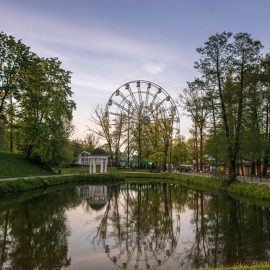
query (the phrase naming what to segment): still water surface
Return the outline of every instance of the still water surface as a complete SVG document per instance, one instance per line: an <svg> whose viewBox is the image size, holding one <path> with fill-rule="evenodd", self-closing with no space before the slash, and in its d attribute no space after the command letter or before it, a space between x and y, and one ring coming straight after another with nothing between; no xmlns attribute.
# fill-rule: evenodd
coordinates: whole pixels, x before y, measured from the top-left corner
<svg viewBox="0 0 270 270"><path fill-rule="evenodd" d="M173 268L184 267L196 267L228 265L270 260L270 209L247 204L225 197L208 194L199 191L186 189L176 184L132 184L102 186L91 186L87 185L67 188L59 191L50 192L21 201L10 204L0 204L0 269L104 269L115 269L119 267L164 269L167 265Z"/></svg>

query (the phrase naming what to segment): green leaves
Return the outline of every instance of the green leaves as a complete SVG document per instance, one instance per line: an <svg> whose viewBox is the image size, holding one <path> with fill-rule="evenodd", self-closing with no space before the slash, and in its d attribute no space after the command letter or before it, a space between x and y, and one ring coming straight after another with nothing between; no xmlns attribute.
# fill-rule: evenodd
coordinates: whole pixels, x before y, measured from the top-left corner
<svg viewBox="0 0 270 270"><path fill-rule="evenodd" d="M0 119L6 119L2 124L9 134L13 144L13 132L15 135L15 143L18 150L24 152L27 159L33 157L50 167L60 164L67 154L64 149L68 143L68 138L72 130L71 124L73 111L76 107L75 103L71 98L73 93L70 86L71 78L71 72L67 71L62 68L61 63L58 58L43 58L30 51L31 50L20 41L16 41L13 37L9 37L2 32L0 35Z"/></svg>
<svg viewBox="0 0 270 270"><path fill-rule="evenodd" d="M203 47L196 49L200 56L199 61L195 63L195 67L201 74L204 82L208 89L209 104L212 104L212 110L211 114L213 115L208 122L209 129L212 142L223 136L225 137L226 153L226 157L223 161L228 161L231 180L235 177L236 169L239 158L247 158L250 151L250 147L246 147L246 152L244 147L250 144L256 144L255 137L248 134L253 132L255 127L256 138L260 139L261 121L260 114L262 101L260 97L262 90L258 81L260 70L260 64L262 59L261 50L263 47L259 41L252 39L251 35L247 33L238 33L234 35L229 32L224 32L210 37ZM247 139L253 137L252 141ZM214 152L218 153L218 148ZM215 145L215 143L210 144Z"/></svg>

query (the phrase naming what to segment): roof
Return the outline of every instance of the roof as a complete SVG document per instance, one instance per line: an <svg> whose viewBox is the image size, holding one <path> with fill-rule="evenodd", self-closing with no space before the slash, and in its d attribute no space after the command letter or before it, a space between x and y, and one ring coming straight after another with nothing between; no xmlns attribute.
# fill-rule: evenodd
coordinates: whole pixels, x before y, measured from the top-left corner
<svg viewBox="0 0 270 270"><path fill-rule="evenodd" d="M77 155L79 156L90 156L90 153L86 151L82 151L82 152Z"/></svg>
<svg viewBox="0 0 270 270"><path fill-rule="evenodd" d="M106 200L105 202L92 202L88 203L91 208L96 211L98 211L102 209L103 209L106 204Z"/></svg>
<svg viewBox="0 0 270 270"><path fill-rule="evenodd" d="M96 148L91 151L91 155L96 156L108 156L107 152L103 149L101 148Z"/></svg>
<svg viewBox="0 0 270 270"><path fill-rule="evenodd" d="M83 151L79 154L85 153L89 155L90 155L90 153L86 151Z"/></svg>

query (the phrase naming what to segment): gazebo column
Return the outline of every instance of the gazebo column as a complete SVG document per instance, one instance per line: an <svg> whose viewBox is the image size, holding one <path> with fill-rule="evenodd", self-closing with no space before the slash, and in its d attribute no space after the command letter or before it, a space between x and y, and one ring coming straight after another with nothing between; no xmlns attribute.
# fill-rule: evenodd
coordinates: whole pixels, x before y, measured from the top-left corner
<svg viewBox="0 0 270 270"><path fill-rule="evenodd" d="M103 168L104 164L104 159L102 158L100 158L100 173L103 173L104 171L104 166Z"/></svg>
<svg viewBox="0 0 270 270"><path fill-rule="evenodd" d="M92 173L92 159L90 157L89 162L89 173Z"/></svg>
<svg viewBox="0 0 270 270"><path fill-rule="evenodd" d="M107 172L108 158L105 158L104 171L106 174Z"/></svg>
<svg viewBox="0 0 270 270"><path fill-rule="evenodd" d="M93 171L91 172L96 173L96 159L94 157L93 162Z"/></svg>

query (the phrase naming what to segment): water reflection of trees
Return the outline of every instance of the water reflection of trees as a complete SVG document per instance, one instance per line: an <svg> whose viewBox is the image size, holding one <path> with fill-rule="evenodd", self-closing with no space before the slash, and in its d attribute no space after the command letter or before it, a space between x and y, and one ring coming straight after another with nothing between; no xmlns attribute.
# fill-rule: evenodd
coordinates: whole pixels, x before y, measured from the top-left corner
<svg viewBox="0 0 270 270"><path fill-rule="evenodd" d="M99 222L97 231L92 243L96 248L97 253L102 247L104 253L115 265L123 267L156 267L167 264L174 267L195 267L228 265L258 261L270 261L270 214L269 209L243 203L221 196L206 194L199 191L189 190L174 184L126 184L121 186L115 185L104 188L102 193L94 187L101 197L94 196L95 203L100 205L99 210L92 210L87 214L95 216L94 222ZM61 269L69 266L71 258L68 257L68 247L67 238L69 234L69 228L66 221L65 211L78 205L87 205L92 209L93 203L91 198L83 199L72 190L51 193L27 200L22 203L0 209L0 269ZM189 228L181 229L181 241L180 238L180 220L183 227L186 223L190 220ZM103 197L107 199L103 207Z"/></svg>
<svg viewBox="0 0 270 270"><path fill-rule="evenodd" d="M126 184L121 190L121 194L118 187L113 187L109 193L107 205L96 236L93 241L93 245L102 243L107 256L117 265L123 267L127 266L153 268L163 264L173 253L176 247L180 232L180 219L179 221L181 207L173 207L173 197L176 197L173 190L173 186L165 184ZM177 216L173 218L173 211L177 212Z"/></svg>
<svg viewBox="0 0 270 270"><path fill-rule="evenodd" d="M194 210L193 217L191 221L193 225L194 240L190 247L186 252L186 256L181 263L189 266L196 267L230 265L241 263L247 263L261 261L269 261L270 257L270 217L269 209L265 209L252 205L247 205L241 202L232 199L228 197L215 196L207 195L197 191L192 191L189 206Z"/></svg>
<svg viewBox="0 0 270 270"><path fill-rule="evenodd" d="M197 191L188 191L178 185L160 184L127 184L121 188L113 187L108 194L108 201L96 235L93 240L94 245L102 244L105 252L115 265L123 267L150 267L154 268L165 264L170 259L169 264L175 266L195 267L227 265L260 261L269 261L270 257L270 217L269 209L245 204L226 197L212 195ZM192 210L191 218L190 243L180 243L179 239L180 231L180 216L184 214L187 209Z"/></svg>
<svg viewBox="0 0 270 270"><path fill-rule="evenodd" d="M69 234L69 230L66 224L65 209L76 205L79 201L73 193L69 191L61 191L48 194L21 203L0 211L0 269L59 269L66 267L70 264L71 259L67 257L68 251L68 247L67 238Z"/></svg>

